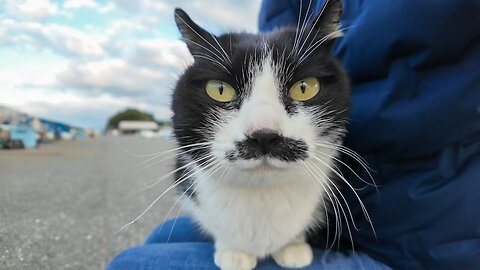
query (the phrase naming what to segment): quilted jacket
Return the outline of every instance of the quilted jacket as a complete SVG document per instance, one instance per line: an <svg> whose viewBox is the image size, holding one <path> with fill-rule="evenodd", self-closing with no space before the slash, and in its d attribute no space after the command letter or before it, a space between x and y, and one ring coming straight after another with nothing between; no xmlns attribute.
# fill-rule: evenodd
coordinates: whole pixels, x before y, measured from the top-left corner
<svg viewBox="0 0 480 270"><path fill-rule="evenodd" d="M343 189L359 230L351 229L355 247L396 269L480 269L480 1L476 0L368 0L343 0L342 27L349 27L343 38L337 40L333 51L343 63L351 79L352 87L352 100L347 140L346 144L367 160L379 190L369 186L358 191L369 213L376 232L375 236L356 198L348 187ZM300 0L263 0L258 24L261 31L269 31L277 27L297 24ZM349 170L344 171L353 187L365 187ZM310 12L318 14L324 0L313 0ZM355 169L363 179L369 179L366 171L358 165ZM342 237L349 241L348 229L343 227ZM308 0L303 0L303 11L305 14Z"/></svg>

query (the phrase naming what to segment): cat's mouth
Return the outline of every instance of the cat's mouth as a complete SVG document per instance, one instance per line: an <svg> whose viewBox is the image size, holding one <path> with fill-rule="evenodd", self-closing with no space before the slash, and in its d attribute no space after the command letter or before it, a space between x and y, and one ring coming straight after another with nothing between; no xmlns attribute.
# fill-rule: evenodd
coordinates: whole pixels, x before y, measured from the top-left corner
<svg viewBox="0 0 480 270"><path fill-rule="evenodd" d="M236 167L246 171L255 172L259 172L264 171L262 172L277 170L283 170L287 169L288 165L286 162L284 162L274 159L266 157L263 158L246 160L242 159L238 160L234 163Z"/></svg>

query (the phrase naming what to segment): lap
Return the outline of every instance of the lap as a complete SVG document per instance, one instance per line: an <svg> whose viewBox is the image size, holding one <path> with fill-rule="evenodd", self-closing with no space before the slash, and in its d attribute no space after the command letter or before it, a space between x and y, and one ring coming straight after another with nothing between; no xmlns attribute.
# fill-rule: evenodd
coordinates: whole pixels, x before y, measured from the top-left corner
<svg viewBox="0 0 480 270"><path fill-rule="evenodd" d="M208 237L201 233L196 225L188 217L181 217L175 221L170 220L157 227L147 239L145 245L129 249L123 252L113 259L106 270L121 270L134 269L138 270L157 269L169 269L173 270L196 269L203 270L218 269L215 265L213 259L214 247L213 243ZM374 260L367 255L361 252L347 253L314 249L314 262L304 270L323 269L333 270L340 269L364 269L368 270L383 269L390 269L381 263ZM263 270L276 270L283 269L278 266L270 258L260 262L256 269Z"/></svg>
<svg viewBox="0 0 480 270"><path fill-rule="evenodd" d="M156 227L152 232L147 238L145 244L166 243L196 242L212 242L211 238L201 232L198 226L193 222L191 218L183 216L178 218L169 220Z"/></svg>

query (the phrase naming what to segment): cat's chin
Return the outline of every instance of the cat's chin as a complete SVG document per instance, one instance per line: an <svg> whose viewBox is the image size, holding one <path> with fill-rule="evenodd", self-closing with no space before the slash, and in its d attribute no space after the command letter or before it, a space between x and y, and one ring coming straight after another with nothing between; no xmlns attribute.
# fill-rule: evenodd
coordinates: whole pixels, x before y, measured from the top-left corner
<svg viewBox="0 0 480 270"><path fill-rule="evenodd" d="M281 161L277 159L267 158L262 159L248 160L238 160L233 163L233 165L237 170L252 176L257 176L262 178L264 177L273 176L280 173L283 173L294 167L293 164Z"/></svg>
<svg viewBox="0 0 480 270"><path fill-rule="evenodd" d="M278 185L295 179L298 174L299 167L297 162L286 162L275 159L267 158L269 159L247 160L237 160L231 163L231 167L235 173L230 177L236 185L257 186L263 186Z"/></svg>
<svg viewBox="0 0 480 270"><path fill-rule="evenodd" d="M246 172L257 173L269 173L287 170L290 166L289 164L276 159L268 158L262 158L264 159L246 160L237 160L234 164L235 167Z"/></svg>

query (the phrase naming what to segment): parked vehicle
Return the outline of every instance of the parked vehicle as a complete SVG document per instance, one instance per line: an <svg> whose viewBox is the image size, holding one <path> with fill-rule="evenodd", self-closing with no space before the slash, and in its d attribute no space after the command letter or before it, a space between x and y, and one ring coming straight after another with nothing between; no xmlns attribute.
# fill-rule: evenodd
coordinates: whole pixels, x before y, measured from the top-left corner
<svg viewBox="0 0 480 270"><path fill-rule="evenodd" d="M11 126L9 130L9 139L6 144L7 148L12 149L25 148L29 149L34 148L37 146L37 134L34 129L29 127L23 126Z"/></svg>
<svg viewBox="0 0 480 270"><path fill-rule="evenodd" d="M1 149L5 148L6 142L7 142L9 133L8 132L1 124L0 127L0 149Z"/></svg>
<svg viewBox="0 0 480 270"><path fill-rule="evenodd" d="M22 140L21 140L15 139L17 140L10 140L6 142L5 147L7 149L24 149L25 147L25 146Z"/></svg>

